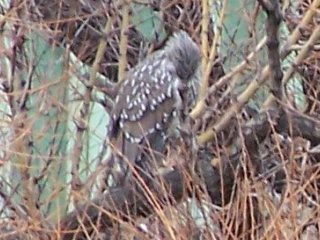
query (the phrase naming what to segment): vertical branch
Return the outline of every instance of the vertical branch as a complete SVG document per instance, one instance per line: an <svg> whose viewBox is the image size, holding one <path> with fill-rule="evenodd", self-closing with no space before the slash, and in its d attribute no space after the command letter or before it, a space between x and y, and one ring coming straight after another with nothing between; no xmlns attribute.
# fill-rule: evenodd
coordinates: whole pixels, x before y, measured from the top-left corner
<svg viewBox="0 0 320 240"><path fill-rule="evenodd" d="M208 38L210 18L209 13L209 1L207 0L202 0L201 7L202 5L202 12L201 31L201 47L203 56L202 60L202 64L201 67L203 71L205 70L208 60L208 53L209 43Z"/></svg>
<svg viewBox="0 0 320 240"><path fill-rule="evenodd" d="M204 98L206 91L208 87L208 80L206 79L204 74L206 70L207 64L209 60L208 51L209 53L209 43L208 39L209 27L210 20L209 11L209 0L202 0L201 7L202 5L202 11L201 32L201 45L202 55L201 70L203 74L202 75L202 79L199 91L197 102L194 108L190 114L191 117L195 118L196 116L200 114L204 107Z"/></svg>
<svg viewBox="0 0 320 240"><path fill-rule="evenodd" d="M128 39L127 35L129 23L129 12L130 0L123 0L122 9L122 16L121 31L119 48L120 56L119 60L118 77L118 81L122 81L124 77L126 68L127 62L126 56L127 52Z"/></svg>
<svg viewBox="0 0 320 240"><path fill-rule="evenodd" d="M203 0L202 2L203 10L202 15L203 13L202 28L202 51L204 55L202 57L202 80L199 93L198 100L196 105L190 114L191 118L197 118L203 110L205 104L204 102L208 92L208 85L210 73L213 66L221 36L222 25L225 13L226 3L227 5L227 0L224 0L216 28L216 30L214 33L214 37L210 52L208 57L208 34L209 20L208 1Z"/></svg>
<svg viewBox="0 0 320 240"><path fill-rule="evenodd" d="M95 59L93 63L92 68L90 73L89 86L94 86L95 84L96 78L96 74L98 71L100 63L104 55L105 50L107 45L107 42L101 40L98 47ZM108 19L104 29L104 36L108 34L110 31L112 26L113 20L113 15L110 15Z"/></svg>
<svg viewBox="0 0 320 240"><path fill-rule="evenodd" d="M282 100L282 87L281 80L282 82L283 73L281 67L281 60L279 47L280 43L279 44L278 34L279 26L282 20L282 18L278 1L258 0L259 3L267 14L266 29L267 39L266 46L267 44L268 54L269 68L271 72L270 74L271 76L271 91L277 100Z"/></svg>
<svg viewBox="0 0 320 240"><path fill-rule="evenodd" d="M96 74L100 63L103 57L106 47L106 40L102 38L99 44L95 59L90 73L90 77L84 97L84 101L82 106L80 110L80 116L76 117L75 118L74 122L76 126L76 134L74 146L72 153L72 167L71 171L72 177L72 181L71 185L73 190L79 190L79 187L81 187L81 183L79 173L79 163L81 158L81 154L83 149L83 136L88 124L89 118L90 102L92 90L96 80ZM103 36L106 36L110 32L113 20L113 16L109 16L106 23L105 27L103 31Z"/></svg>
<svg viewBox="0 0 320 240"><path fill-rule="evenodd" d="M228 0L223 0L222 6L217 24L215 34L214 32L214 37L210 53L209 58L209 60L205 70L204 77L206 80L206 89L204 89L204 97L206 96L208 85L209 76L211 72L211 70L215 62L214 62L216 55L217 52L219 48L220 40L221 42L222 27L226 9L227 1Z"/></svg>

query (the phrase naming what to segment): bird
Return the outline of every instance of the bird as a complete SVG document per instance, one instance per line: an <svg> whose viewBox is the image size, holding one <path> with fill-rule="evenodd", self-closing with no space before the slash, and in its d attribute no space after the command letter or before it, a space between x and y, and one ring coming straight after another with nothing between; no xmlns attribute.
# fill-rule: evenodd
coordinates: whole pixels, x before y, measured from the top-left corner
<svg viewBox="0 0 320 240"><path fill-rule="evenodd" d="M118 91L116 95L114 105L110 115L109 139L112 150L112 155L109 167L115 172L113 181L117 184L124 184L131 174L130 165L140 170L139 174L146 171L149 175L156 168L155 161L158 162L162 157L167 139L179 136L184 121L188 118L188 114L197 97L199 83L201 54L198 46L185 31L180 30L172 35L167 41L163 48L152 53L137 65L127 72L125 77L118 86Z"/></svg>

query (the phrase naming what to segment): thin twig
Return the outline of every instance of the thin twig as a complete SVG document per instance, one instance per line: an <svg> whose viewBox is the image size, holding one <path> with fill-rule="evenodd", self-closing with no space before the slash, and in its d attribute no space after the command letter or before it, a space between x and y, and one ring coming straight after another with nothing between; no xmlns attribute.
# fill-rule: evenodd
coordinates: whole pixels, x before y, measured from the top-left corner
<svg viewBox="0 0 320 240"><path fill-rule="evenodd" d="M128 37L127 35L129 23L129 14L130 0L123 0L122 9L122 16L121 31L119 47L119 51L120 55L119 60L118 77L118 81L122 81L124 79L127 63L127 53Z"/></svg>
<svg viewBox="0 0 320 240"><path fill-rule="evenodd" d="M254 51L251 52L240 64L236 66L232 69L225 75L223 76L219 79L217 81L214 85L210 87L208 91L208 95L210 95L214 93L217 89L219 89L230 80L231 81L233 77L246 70L250 63L255 57L257 52L259 52L264 46L266 42L267 38L265 37L262 38L262 39L257 45Z"/></svg>
<svg viewBox="0 0 320 240"><path fill-rule="evenodd" d="M287 83L297 68L297 66L299 66L308 55L313 48L313 47L319 39L320 37L320 27L319 24L313 32L308 41L303 45L301 50L296 58L294 62L286 71L283 78L283 84Z"/></svg>

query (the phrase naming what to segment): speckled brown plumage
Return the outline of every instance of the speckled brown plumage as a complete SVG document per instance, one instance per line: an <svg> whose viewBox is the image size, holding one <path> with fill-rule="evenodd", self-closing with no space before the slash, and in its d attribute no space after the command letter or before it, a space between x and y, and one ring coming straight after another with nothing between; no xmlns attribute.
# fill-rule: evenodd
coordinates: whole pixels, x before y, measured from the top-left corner
<svg viewBox="0 0 320 240"><path fill-rule="evenodd" d="M110 129L110 139L115 151L121 154L115 154L115 164L120 163L120 168L117 168L120 175L127 171L126 160L133 164L143 161L152 161L155 150L161 154L164 147L164 142L167 137L178 134L180 124L186 117L192 103L196 96L197 82L197 74L200 61L200 52L197 46L184 30L176 33L168 41L165 47L151 55L130 71L128 72L126 77L121 84L115 100L115 105L113 111L111 112L112 122ZM173 128L173 133L168 130Z"/></svg>

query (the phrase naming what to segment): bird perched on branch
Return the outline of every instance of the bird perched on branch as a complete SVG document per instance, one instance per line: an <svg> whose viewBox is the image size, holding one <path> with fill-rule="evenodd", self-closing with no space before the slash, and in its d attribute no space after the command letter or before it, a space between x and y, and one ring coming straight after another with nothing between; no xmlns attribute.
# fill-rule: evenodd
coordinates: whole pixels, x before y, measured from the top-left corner
<svg viewBox="0 0 320 240"><path fill-rule="evenodd" d="M111 160L111 166L116 173L115 181L118 184L122 182L128 177L125 176L131 176L129 165L140 169L139 172L145 171L149 172L153 170L155 159L159 159L164 150L166 139L178 136L182 128L181 125L186 119L191 106L196 98L199 73L200 57L200 52L198 47L186 32L181 31L174 34L167 42L164 48L152 54L127 73L126 77L120 84L113 109L111 113L111 125L109 134L111 145L113 152Z"/></svg>

